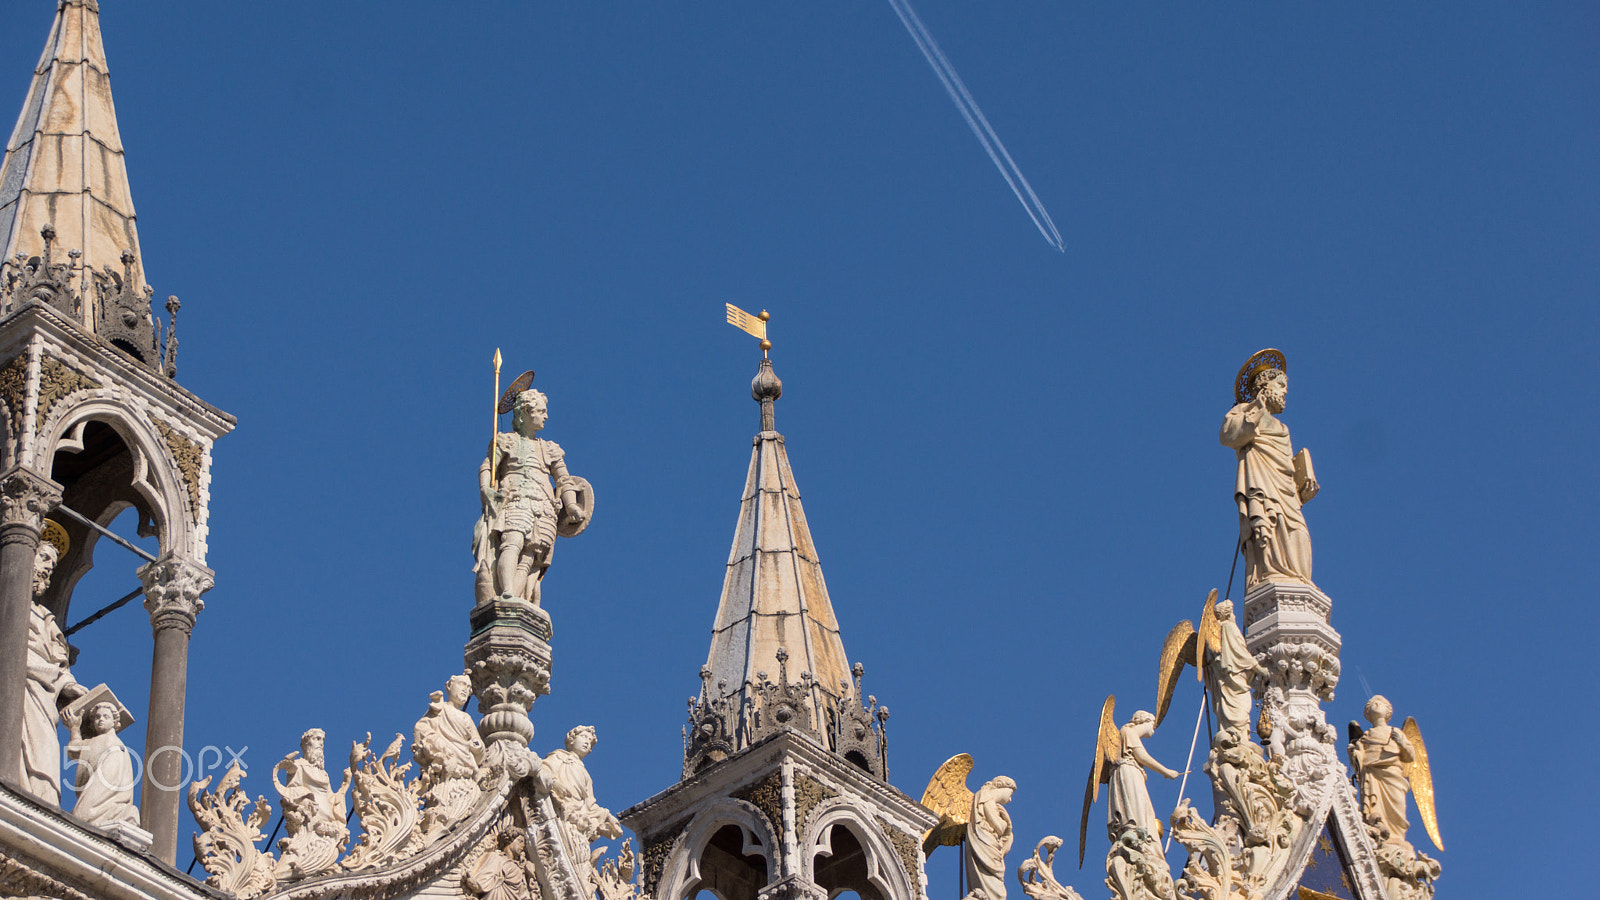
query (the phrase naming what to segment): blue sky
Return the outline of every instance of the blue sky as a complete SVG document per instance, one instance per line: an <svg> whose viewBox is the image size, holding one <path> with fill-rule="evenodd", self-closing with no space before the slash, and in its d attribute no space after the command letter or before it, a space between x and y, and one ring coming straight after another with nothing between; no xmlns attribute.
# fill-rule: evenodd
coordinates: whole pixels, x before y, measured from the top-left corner
<svg viewBox="0 0 1600 900"><path fill-rule="evenodd" d="M406 732L459 662L472 595L468 553L496 345L551 396L550 436L599 495L593 527L560 547L544 593L556 627L554 692L533 710L541 753L579 722L601 734L591 765L601 802L619 811L676 781L685 698L697 688L758 412L747 391L760 354L721 318L723 302L772 311L773 363L786 388L777 410L850 657L867 667L867 689L890 707L890 780L915 797L941 760L967 750L980 777L1015 777L1016 865L1048 833L1073 841L1100 701L1114 692L1123 711L1151 705L1161 637L1226 581L1234 542L1233 457L1215 438L1239 364L1265 345L1288 353L1292 436L1313 451L1323 491L1307 508L1319 584L1333 599L1345 674L1327 717L1342 729L1374 689L1421 723L1434 759L1446 895L1582 892L1597 776L1568 749L1594 746L1595 539L1599 201L1596 8L1580 4L1243 5L920 2L916 5L1063 234L1065 254L1042 241L886 3L104 3L101 12L149 280L183 299L179 381L241 421L214 452L210 562L218 574L191 648L188 743L247 746L253 792L308 726L327 729L332 764L348 740ZM80 633L79 680L109 682L142 719L150 631L135 605ZM0 98L20 107L53 4L12 0L0 46ZM83 614L133 587L133 558L107 545L73 604ZM1188 679L1149 749L1168 766L1182 764L1199 689ZM1062 879L1099 896L1103 810L1093 813L1087 867ZM954 896L954 853L931 860L932 897ZM1176 803L1176 783L1155 784L1157 808Z"/></svg>

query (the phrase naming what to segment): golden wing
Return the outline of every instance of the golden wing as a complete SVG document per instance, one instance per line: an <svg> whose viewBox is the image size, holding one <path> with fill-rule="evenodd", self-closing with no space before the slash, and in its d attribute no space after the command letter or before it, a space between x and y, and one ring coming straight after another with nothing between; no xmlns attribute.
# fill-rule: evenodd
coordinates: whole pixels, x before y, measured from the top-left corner
<svg viewBox="0 0 1600 900"><path fill-rule="evenodd" d="M1437 821L1434 792L1428 755L1420 730L1413 717L1408 717L1401 730L1409 740L1414 751L1413 760L1405 765L1405 772L1426 830L1433 843L1440 851L1444 850Z"/></svg>
<svg viewBox="0 0 1600 900"><path fill-rule="evenodd" d="M930 854L937 846L954 846L960 843L970 818L974 792L967 788L966 780L974 766L974 759L968 754L962 753L950 758L936 770L923 794L921 804L940 816L940 821L923 835L924 854Z"/></svg>
<svg viewBox="0 0 1600 900"><path fill-rule="evenodd" d="M1110 763L1122 756L1122 742L1120 733L1114 723L1114 695L1108 695L1103 705L1098 730L1095 755L1085 793L1080 826L1080 869L1083 863L1086 847L1087 824L1091 807L1098 798L1099 785L1108 781L1111 769Z"/></svg>
<svg viewBox="0 0 1600 900"><path fill-rule="evenodd" d="M1221 652L1221 628L1215 609L1218 590L1212 589L1206 599L1200 625L1197 631L1198 637L1195 648L1194 664L1197 671L1197 679L1204 684L1205 656L1206 651L1214 653Z"/></svg>
<svg viewBox="0 0 1600 900"><path fill-rule="evenodd" d="M1168 711L1178 679L1184 666L1193 662L1196 655L1196 631L1191 621L1183 620L1170 631L1163 643L1158 670L1158 691L1156 711L1156 725L1160 725Z"/></svg>

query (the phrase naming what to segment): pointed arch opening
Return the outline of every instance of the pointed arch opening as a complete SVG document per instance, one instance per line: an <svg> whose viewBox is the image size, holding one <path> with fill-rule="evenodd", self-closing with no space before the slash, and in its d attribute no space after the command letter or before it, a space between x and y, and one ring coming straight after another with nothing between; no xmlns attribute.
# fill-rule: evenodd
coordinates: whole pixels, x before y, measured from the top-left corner
<svg viewBox="0 0 1600 900"><path fill-rule="evenodd" d="M699 855L697 867L698 880L690 885L690 891L703 893L710 892L719 900L754 900L768 881L769 870L764 848L758 844L753 845L748 831L736 824L726 824L712 834Z"/></svg>
<svg viewBox="0 0 1600 900"><path fill-rule="evenodd" d="M852 892L864 900L912 900L918 893L911 877L902 867L902 860L872 814L844 797L821 803L806 825L806 837L803 842L802 871L814 883L825 890L830 900Z"/></svg>
<svg viewBox="0 0 1600 900"><path fill-rule="evenodd" d="M830 832L813 862L814 881L817 885L827 891L829 900L851 893L858 894L861 900L888 900L879 888L872 883L868 852L855 832L841 821L830 826Z"/></svg>
<svg viewBox="0 0 1600 900"><path fill-rule="evenodd" d="M159 472L166 467L158 458L153 462L146 435L135 432L121 415L90 412L62 428L50 448L50 478L62 486L62 504L104 528L111 529L156 557L174 544L175 532L182 529L181 516L171 515L171 487L162 484ZM65 628L77 586L94 566L102 534L69 516L59 513L53 517L66 531L71 545L59 564L41 601ZM146 562L129 552L127 585L131 588L139 585L133 573ZM81 617L99 608L96 597L74 613ZM105 603L117 598L108 596Z"/></svg>

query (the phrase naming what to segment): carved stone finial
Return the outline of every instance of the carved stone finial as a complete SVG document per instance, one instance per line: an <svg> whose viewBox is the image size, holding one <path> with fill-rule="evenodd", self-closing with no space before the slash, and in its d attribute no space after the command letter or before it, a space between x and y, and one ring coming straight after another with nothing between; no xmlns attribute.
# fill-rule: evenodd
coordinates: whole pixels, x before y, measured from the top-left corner
<svg viewBox="0 0 1600 900"><path fill-rule="evenodd" d="M34 302L54 307L67 315L75 317L79 314L80 300L78 292L73 289L72 279L77 274L79 251L71 251L69 263L57 263L53 261L53 246L57 231L47 223L40 231L44 246L40 256L29 257L21 253L0 267L0 294L6 309L15 309L27 303Z"/></svg>
<svg viewBox="0 0 1600 900"><path fill-rule="evenodd" d="M98 301L94 331L100 338L126 355L157 371L163 371L165 364L151 309L153 289L146 285L141 285L135 268L136 256L130 249L125 249L119 257L124 271L119 275L106 266L93 277Z"/></svg>
<svg viewBox="0 0 1600 900"><path fill-rule="evenodd" d="M761 404L761 431L766 432L775 431L775 419L774 402L782 396L782 383L774 373L770 359L761 360L757 374L752 381L751 389L752 397Z"/></svg>
<svg viewBox="0 0 1600 900"><path fill-rule="evenodd" d="M165 307L169 316L169 321L164 349L162 351L162 368L168 378L176 379L176 354L178 346L176 335L177 314L181 306L179 299L175 295L171 295L166 300Z"/></svg>
<svg viewBox="0 0 1600 900"><path fill-rule="evenodd" d="M733 753L735 724L734 703L728 696L726 680L720 681L714 693L709 685L713 672L709 666L701 666L702 689L699 697L689 700L689 720L684 730L684 758L683 777L688 777L706 767L727 758Z"/></svg>

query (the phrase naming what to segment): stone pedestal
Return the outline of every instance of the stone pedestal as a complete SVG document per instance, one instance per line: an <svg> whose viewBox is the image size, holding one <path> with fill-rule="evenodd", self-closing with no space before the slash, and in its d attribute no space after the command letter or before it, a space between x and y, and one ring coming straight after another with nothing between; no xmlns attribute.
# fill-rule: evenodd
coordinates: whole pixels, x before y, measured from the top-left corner
<svg viewBox="0 0 1600 900"><path fill-rule="evenodd" d="M1340 635L1330 626L1331 599L1312 584L1270 581L1251 590L1244 599L1245 638L1248 649L1269 673L1265 683L1257 685L1264 715L1272 719L1275 728L1284 729L1285 772L1297 785L1308 786L1325 778L1338 764L1334 729L1328 726L1320 702L1332 699L1340 674Z"/></svg>
<svg viewBox="0 0 1600 900"><path fill-rule="evenodd" d="M131 824L123 822L117 822L103 827L107 834L123 846L139 852L145 852L151 849L153 838L152 833Z"/></svg>
<svg viewBox="0 0 1600 900"><path fill-rule="evenodd" d="M508 741L525 748L535 733L527 714L538 696L548 694L552 656L549 642L552 632L550 618L543 610L524 600L501 597L478 603L471 612L471 633L465 648L465 660L481 716L478 729L490 749L498 742Z"/></svg>

